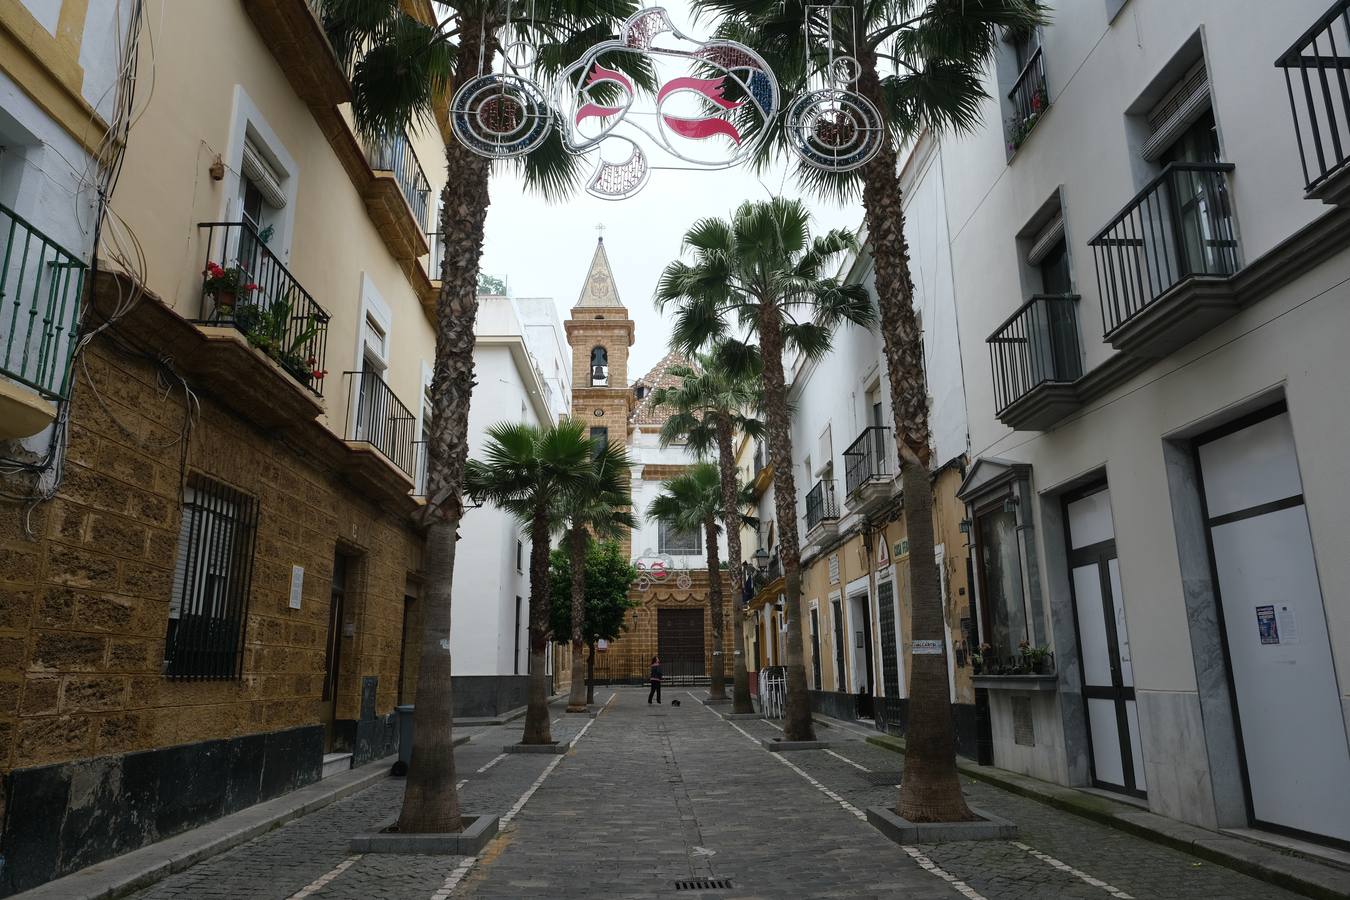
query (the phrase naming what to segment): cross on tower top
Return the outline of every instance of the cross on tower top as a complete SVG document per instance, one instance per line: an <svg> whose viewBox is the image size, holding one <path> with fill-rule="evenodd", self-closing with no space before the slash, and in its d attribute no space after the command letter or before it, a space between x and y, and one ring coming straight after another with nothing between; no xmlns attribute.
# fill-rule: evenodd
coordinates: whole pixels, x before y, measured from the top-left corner
<svg viewBox="0 0 1350 900"><path fill-rule="evenodd" d="M598 234L598 241L603 243L604 233L606 230L607 226L603 223L599 223L594 227Z"/></svg>

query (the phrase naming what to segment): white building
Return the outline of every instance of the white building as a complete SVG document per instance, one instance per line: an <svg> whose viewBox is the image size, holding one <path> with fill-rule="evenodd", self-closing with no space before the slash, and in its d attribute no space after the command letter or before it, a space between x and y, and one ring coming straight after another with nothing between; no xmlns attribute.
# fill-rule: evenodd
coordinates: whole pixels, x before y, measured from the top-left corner
<svg viewBox="0 0 1350 900"><path fill-rule="evenodd" d="M539 366L540 373L547 388L547 401L553 421L565 417L571 413L571 354L555 301L551 298L515 298L514 303L523 327L527 346Z"/></svg>
<svg viewBox="0 0 1350 900"><path fill-rule="evenodd" d="M1350 212L1333 204L1350 196L1347 2L1235 0L1056 2L1051 25L1007 45L987 76L984 124L973 135L945 140L937 155L946 172L945 197L974 464L961 492L973 522L980 639L1009 654L1023 641L1054 648L1058 673L1029 688L987 675L996 764L1064 784L1093 786L1142 797L1152 810L1207 827L1262 827L1328 840L1350 841L1350 556L1344 549L1350 491L1347 336L1350 332Z"/></svg>

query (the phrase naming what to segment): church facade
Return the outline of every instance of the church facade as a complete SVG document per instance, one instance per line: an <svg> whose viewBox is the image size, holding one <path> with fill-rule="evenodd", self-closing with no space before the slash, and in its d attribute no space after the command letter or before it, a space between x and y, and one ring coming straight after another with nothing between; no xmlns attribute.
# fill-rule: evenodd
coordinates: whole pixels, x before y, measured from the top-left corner
<svg viewBox="0 0 1350 900"><path fill-rule="evenodd" d="M723 637L720 645L714 638L708 599L709 577L702 534L678 532L648 520L645 511L664 481L681 473L696 459L683 445L660 446L659 433L669 413L652 403L652 390L679 383L670 370L687 361L678 354L669 354L641 376L629 381L629 352L635 338L635 326L622 302L601 237L576 302L565 325L572 354L572 413L587 423L592 437L626 445L633 464L632 497L639 524L621 543L641 573L630 594L635 602L622 637L597 653L595 672L598 681L645 681L652 656L660 656L668 680L702 681L710 672L717 656L726 652L724 670L730 679L732 592L725 569L717 574L723 581ZM720 559L726 560L725 537L721 538Z"/></svg>

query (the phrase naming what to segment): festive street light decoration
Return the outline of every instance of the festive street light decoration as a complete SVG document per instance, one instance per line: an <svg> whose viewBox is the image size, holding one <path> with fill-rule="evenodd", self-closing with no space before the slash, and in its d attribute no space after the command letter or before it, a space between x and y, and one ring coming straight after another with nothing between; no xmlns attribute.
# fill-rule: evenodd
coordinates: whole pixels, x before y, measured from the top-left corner
<svg viewBox="0 0 1350 900"><path fill-rule="evenodd" d="M617 38L598 43L560 74L554 96L566 149L581 156L597 150L598 163L585 189L594 196L615 201L633 196L645 186L655 168L714 170L732 167L747 159L766 136L767 127L780 107L777 81L764 59L744 44L727 40L699 41L680 32L662 7L642 9L626 21ZM626 62L647 62L659 78L653 109L638 105L635 83L622 71ZM651 145L673 159L676 164L653 166L643 145ZM607 157L601 148L613 148Z"/></svg>
<svg viewBox="0 0 1350 900"><path fill-rule="evenodd" d="M847 6L807 5L805 25L806 34L807 72L818 69L825 84L796 97L784 112L784 125L792 151L804 164L826 171L847 172L866 164L880 151L883 142L884 124L877 107L852 88L862 70L855 55L836 55L836 48L842 43L836 36L836 20L839 13L852 17L853 9ZM824 66L812 60L812 46L824 46ZM846 35L856 35L856 28L846 29Z"/></svg>
<svg viewBox="0 0 1350 900"><path fill-rule="evenodd" d="M476 154L491 159L505 159L523 156L537 148L547 137L553 120L546 95L533 78L537 49L526 41L511 41L510 0L505 0L507 7L507 23L500 33L507 38L501 41L501 71L488 71L485 65L486 32L480 35L478 73L459 88L452 99L450 113L451 130L461 144ZM530 32L534 32L534 4L531 0L529 12Z"/></svg>

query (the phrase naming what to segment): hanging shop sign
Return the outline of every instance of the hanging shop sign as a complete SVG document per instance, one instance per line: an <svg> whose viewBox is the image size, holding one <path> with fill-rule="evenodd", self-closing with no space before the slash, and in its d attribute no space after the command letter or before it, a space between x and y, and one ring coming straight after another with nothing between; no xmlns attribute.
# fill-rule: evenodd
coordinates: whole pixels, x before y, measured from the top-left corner
<svg viewBox="0 0 1350 900"><path fill-rule="evenodd" d="M598 43L560 74L554 97L565 147L574 154L596 156L596 166L586 185L587 192L601 199L618 200L633 196L642 189L655 169L714 170L732 167L748 159L768 133L768 126L779 109L779 87L771 69L759 54L739 42L719 39L700 41L678 30L663 7L642 9L625 22L617 38ZM650 100L640 96L631 77L624 72L645 66L653 75L657 90Z"/></svg>

